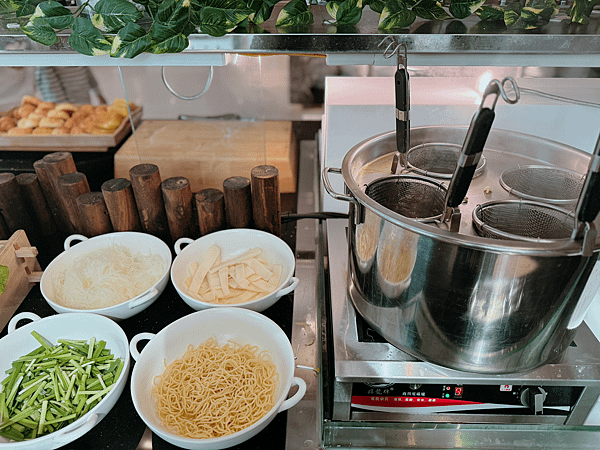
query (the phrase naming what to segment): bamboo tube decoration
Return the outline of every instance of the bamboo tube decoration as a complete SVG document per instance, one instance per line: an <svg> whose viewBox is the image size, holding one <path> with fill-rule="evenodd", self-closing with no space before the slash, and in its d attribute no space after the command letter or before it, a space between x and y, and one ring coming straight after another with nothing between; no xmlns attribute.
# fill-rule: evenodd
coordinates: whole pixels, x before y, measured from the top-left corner
<svg viewBox="0 0 600 450"><path fill-rule="evenodd" d="M49 207L53 215L54 220L59 230L69 231L67 225L68 221L66 213L60 201L60 197L58 193L57 180L59 176L68 173L76 172L74 161L70 152L55 152L44 156L43 159L34 162L33 166L47 201Z"/></svg>
<svg viewBox="0 0 600 450"><path fill-rule="evenodd" d="M89 185L85 174L78 172L63 174L58 178L57 182L59 198L65 209L68 221L67 225L71 232L83 234L85 233L83 221L79 213L79 209L76 200L80 195L90 191Z"/></svg>
<svg viewBox="0 0 600 450"><path fill-rule="evenodd" d="M113 230L102 192L87 192L76 198L76 201L80 217L83 225L84 235L88 237L92 237L111 232Z"/></svg>
<svg viewBox="0 0 600 450"><path fill-rule="evenodd" d="M141 231L141 225L131 183L130 180L123 178L117 178L106 181L102 184L101 189L109 216L113 230L118 232L131 231Z"/></svg>
<svg viewBox="0 0 600 450"><path fill-rule="evenodd" d="M10 233L13 233L18 230L22 229L31 236L38 236L38 229L28 206L24 200L22 195L20 186L16 180L16 176L12 173L0 173L0 212Z"/></svg>
<svg viewBox="0 0 600 450"><path fill-rule="evenodd" d="M173 177L165 180L161 183L161 187L170 234L173 242L182 237L192 237L195 235L196 225L194 218L192 203L192 197L193 197L189 180L184 177Z"/></svg>
<svg viewBox="0 0 600 450"><path fill-rule="evenodd" d="M258 229L264 231L280 236L281 232L281 205L279 185L279 172L276 167L268 165L260 165L252 169L251 176L252 201L254 226Z"/></svg>
<svg viewBox="0 0 600 450"><path fill-rule="evenodd" d="M251 186L249 178L238 176L234 176L224 180L223 185L226 221L228 228L252 228L252 207Z"/></svg>
<svg viewBox="0 0 600 450"><path fill-rule="evenodd" d="M29 173L22 173L16 176L16 182L20 185L22 194L31 208L34 219L41 234L45 236L50 236L56 232L56 224L51 210L48 204L40 182L36 173L27 172Z"/></svg>
<svg viewBox="0 0 600 450"><path fill-rule="evenodd" d="M195 201L197 212L200 236L203 236L212 232L225 229L226 221L224 195L222 191L214 188L207 188L195 194Z"/></svg>
<svg viewBox="0 0 600 450"><path fill-rule="evenodd" d="M142 231L149 233L165 241L169 241L170 237L168 223L161 188L161 180L158 166L151 164L139 164L131 168L129 172L134 196L138 210Z"/></svg>

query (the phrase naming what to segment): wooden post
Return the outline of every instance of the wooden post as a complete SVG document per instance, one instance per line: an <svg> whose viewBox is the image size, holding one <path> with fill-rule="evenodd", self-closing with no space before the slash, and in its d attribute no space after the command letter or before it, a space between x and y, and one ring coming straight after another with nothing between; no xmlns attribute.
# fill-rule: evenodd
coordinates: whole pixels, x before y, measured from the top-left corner
<svg viewBox="0 0 600 450"><path fill-rule="evenodd" d="M247 177L235 176L226 179L223 183L224 200L225 204L226 222L229 228L252 228L252 201L250 180Z"/></svg>
<svg viewBox="0 0 600 450"><path fill-rule="evenodd" d="M39 231L28 206L24 201L19 184L17 182L14 173L0 173L0 212L9 231L13 233L21 228L32 237L39 236Z"/></svg>
<svg viewBox="0 0 600 450"><path fill-rule="evenodd" d="M225 205L223 192L217 189L212 188L208 188L195 193L195 200L197 212L200 235L203 236L212 232L225 229L226 223Z"/></svg>
<svg viewBox="0 0 600 450"><path fill-rule="evenodd" d="M76 202L78 207L79 215L81 219L85 236L91 237L111 232L113 230L102 192L87 192L77 197Z"/></svg>
<svg viewBox="0 0 600 450"><path fill-rule="evenodd" d="M253 216L254 224L257 229L271 233L280 236L281 232L281 206L279 184L279 172L276 167L268 165L261 165L252 169L251 174Z"/></svg>
<svg viewBox="0 0 600 450"><path fill-rule="evenodd" d="M90 191L89 185L85 174L77 172L62 175L57 179L58 191L60 200L64 207L68 221L68 225L71 232L83 234L85 232L83 222L80 216L78 206L75 200L81 195Z"/></svg>
<svg viewBox="0 0 600 450"><path fill-rule="evenodd" d="M192 193L189 180L184 177L173 177L167 179L161 183L161 188L171 237L173 242L182 237L193 238L196 228L194 218L192 204Z"/></svg>
<svg viewBox="0 0 600 450"><path fill-rule="evenodd" d="M36 173L22 173L16 176L16 182L20 185L22 194L26 201L30 205L34 218L37 222L38 229L43 236L50 236L56 232L56 224L51 210L49 206Z"/></svg>
<svg viewBox="0 0 600 450"><path fill-rule="evenodd" d="M109 215L113 230L118 232L129 231L141 231L141 225L135 201L131 183L128 179L122 178L107 180L102 184L101 189Z"/></svg>
<svg viewBox="0 0 600 450"><path fill-rule="evenodd" d="M158 166L151 164L138 164L130 169L129 174L142 228L142 230L159 238L166 242L170 240L168 224L161 188L161 179Z"/></svg>

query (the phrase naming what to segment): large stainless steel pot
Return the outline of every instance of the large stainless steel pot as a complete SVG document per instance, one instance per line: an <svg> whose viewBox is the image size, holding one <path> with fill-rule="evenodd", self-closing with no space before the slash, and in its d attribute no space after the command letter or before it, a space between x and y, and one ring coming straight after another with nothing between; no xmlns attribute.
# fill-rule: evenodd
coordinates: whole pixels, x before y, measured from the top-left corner
<svg viewBox="0 0 600 450"><path fill-rule="evenodd" d="M395 132L389 132L371 138L352 148L344 158L341 169L325 168L322 175L327 190L332 197L350 202L348 295L359 313L388 341L402 350L420 359L459 370L484 373L509 373L529 371L541 365L558 360L570 343L598 286L598 274L591 276L598 257L599 242L594 241L592 256L582 256L582 242L569 239L548 243L506 241L479 237L472 228L471 214L476 205L487 201L515 198L500 186L499 177L504 170L518 165L535 164L555 165L585 174L590 158L589 154L565 145L536 137L502 130L491 130L484 152L487 162L485 173L472 181L466 200L461 206L461 226L457 233L442 225L421 223L390 211L366 195L364 187L374 180L387 175L395 150ZM412 146L430 142L462 143L465 139L466 127L417 127L411 130ZM342 173L346 188L345 194L335 193L328 180L329 174Z"/></svg>

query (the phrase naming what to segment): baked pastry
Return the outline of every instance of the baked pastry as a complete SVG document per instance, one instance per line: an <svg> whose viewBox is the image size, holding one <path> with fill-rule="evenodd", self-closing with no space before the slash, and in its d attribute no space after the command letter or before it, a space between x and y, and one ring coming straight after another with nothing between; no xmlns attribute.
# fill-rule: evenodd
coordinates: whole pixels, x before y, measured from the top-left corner
<svg viewBox="0 0 600 450"><path fill-rule="evenodd" d="M61 111L65 111L70 114L71 114L78 109L77 106L76 106L71 103L61 103L56 105L55 109Z"/></svg>
<svg viewBox="0 0 600 450"><path fill-rule="evenodd" d="M33 128L22 128L14 127L16 128L12 128L7 131L7 135L12 136L17 136L28 135L32 134Z"/></svg>
<svg viewBox="0 0 600 450"><path fill-rule="evenodd" d="M37 127L40 123L41 119L32 118L28 117L26 117L18 120L17 125L18 128L33 128Z"/></svg>
<svg viewBox="0 0 600 450"><path fill-rule="evenodd" d="M62 127L58 127L51 129L51 134L54 135L66 135L71 134L71 130L63 126Z"/></svg>
<svg viewBox="0 0 600 450"><path fill-rule="evenodd" d="M63 110L59 110L55 108L51 110L47 113L46 117L51 118L56 118L60 119L65 120L69 119L71 117L69 113Z"/></svg>
<svg viewBox="0 0 600 450"><path fill-rule="evenodd" d="M44 127L36 127L38 128L34 128L31 134L34 135L49 135L51 134L53 130L52 128Z"/></svg>
<svg viewBox="0 0 600 450"><path fill-rule="evenodd" d="M17 126L17 120L14 118L10 116L5 116L0 118L0 130L1 132L5 132L12 128Z"/></svg>
<svg viewBox="0 0 600 450"><path fill-rule="evenodd" d="M15 110L13 116L18 119L28 117L29 115L30 114L36 110L36 107L33 105L28 103L23 105L22 105Z"/></svg>
<svg viewBox="0 0 600 450"><path fill-rule="evenodd" d="M39 125L41 127L55 128L63 125L65 121L62 119L46 117L45 117L40 120Z"/></svg>
<svg viewBox="0 0 600 450"><path fill-rule="evenodd" d="M24 95L21 102L22 105L29 104L34 105L32 106L37 107L41 102L41 100L34 96L30 95Z"/></svg>

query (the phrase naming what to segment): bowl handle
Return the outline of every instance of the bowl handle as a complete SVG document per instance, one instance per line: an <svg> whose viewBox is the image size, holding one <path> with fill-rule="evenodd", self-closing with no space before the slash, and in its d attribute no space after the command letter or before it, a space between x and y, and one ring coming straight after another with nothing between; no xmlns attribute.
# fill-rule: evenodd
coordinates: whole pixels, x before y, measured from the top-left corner
<svg viewBox="0 0 600 450"><path fill-rule="evenodd" d="M297 392L291 397L285 400L281 405L278 411L278 413L286 410L296 405L304 396L307 388L306 383L302 378L297 377L293 377L291 386L295 385L298 386Z"/></svg>
<svg viewBox="0 0 600 450"><path fill-rule="evenodd" d="M89 239L85 236L78 234L74 234L68 237L67 237L64 243L64 249L67 250L71 248L71 243L76 240L80 241L84 241Z"/></svg>
<svg viewBox="0 0 600 450"><path fill-rule="evenodd" d="M28 319L33 320L31 321L36 321L40 320L40 317L34 313L28 312L22 312L17 314L9 321L7 333L11 333L15 331L17 323L21 320Z"/></svg>
<svg viewBox="0 0 600 450"><path fill-rule="evenodd" d="M290 277L290 282L287 287L282 288L281 290L277 292L276 297L279 298L293 291L299 284L299 279L296 277Z"/></svg>
<svg viewBox="0 0 600 450"><path fill-rule="evenodd" d="M174 245L175 253L178 255L182 250L182 248L181 248L183 244L190 244L194 242L194 240L186 237L182 237L177 240Z"/></svg>
<svg viewBox="0 0 600 450"><path fill-rule="evenodd" d="M53 443L52 448L58 448L81 437L94 427L99 421L99 414L92 414L85 423L78 427L73 430L66 432L57 431Z"/></svg>
<svg viewBox="0 0 600 450"><path fill-rule="evenodd" d="M140 356L140 353L137 348L137 344L142 340L150 340L156 335L152 333L143 332L136 335L131 339L129 346L130 352L134 360L137 362Z"/></svg>
<svg viewBox="0 0 600 450"><path fill-rule="evenodd" d="M154 288L153 288L148 291L142 294L141 294L134 300L129 303L129 308L132 309L144 304L153 298L158 294L158 289Z"/></svg>

